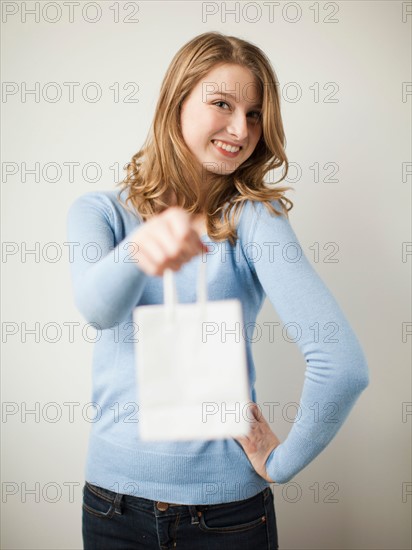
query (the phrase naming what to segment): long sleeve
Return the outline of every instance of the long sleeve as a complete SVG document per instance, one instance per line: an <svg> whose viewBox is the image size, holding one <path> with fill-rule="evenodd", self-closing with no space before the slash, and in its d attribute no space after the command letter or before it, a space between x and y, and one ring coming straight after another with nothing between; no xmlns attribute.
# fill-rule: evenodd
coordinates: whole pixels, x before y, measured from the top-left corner
<svg viewBox="0 0 412 550"><path fill-rule="evenodd" d="M290 336L294 338L306 361L305 376L297 416L286 439L271 452L266 463L267 474L277 483L286 483L308 464L329 444L344 422L361 393L369 385L369 373L365 357L357 338L335 299L309 262L303 251L287 217L271 215L263 204L259 203L249 234L249 242L254 246L243 246L249 264L259 280L265 293L284 324L290 327ZM278 201L272 201L272 205L280 212Z"/></svg>
<svg viewBox="0 0 412 550"><path fill-rule="evenodd" d="M133 248L130 237L126 235L116 246L115 230L119 234L122 228L115 225L121 223L114 219L113 210L104 194L91 192L83 195L75 200L70 207L67 216L67 234L71 252L70 267L75 303L80 312L89 323L96 323L98 329L107 329L124 320L136 305L144 289L147 276L132 259Z"/></svg>

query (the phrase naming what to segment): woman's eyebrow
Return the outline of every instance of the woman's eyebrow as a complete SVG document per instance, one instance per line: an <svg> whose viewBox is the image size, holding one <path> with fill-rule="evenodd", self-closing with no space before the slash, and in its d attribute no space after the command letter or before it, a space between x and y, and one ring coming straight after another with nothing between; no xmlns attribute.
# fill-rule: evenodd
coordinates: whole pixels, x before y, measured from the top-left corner
<svg viewBox="0 0 412 550"><path fill-rule="evenodd" d="M215 92L207 94L212 96L217 95L230 96L236 99L237 98L236 94L220 91L217 91ZM253 103L252 107L256 107L261 108L263 103L259 102L254 104Z"/></svg>

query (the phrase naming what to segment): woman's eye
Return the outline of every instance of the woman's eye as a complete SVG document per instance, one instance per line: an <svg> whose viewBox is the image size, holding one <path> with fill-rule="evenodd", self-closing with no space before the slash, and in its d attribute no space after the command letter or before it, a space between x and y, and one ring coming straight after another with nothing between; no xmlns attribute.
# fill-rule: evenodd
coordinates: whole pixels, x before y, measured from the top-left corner
<svg viewBox="0 0 412 550"><path fill-rule="evenodd" d="M257 121L261 119L261 117L262 113L258 111L254 111L247 114L250 115L254 115L253 118ZM218 106L219 104L223 104L227 106L228 107L230 107L228 103L224 101L219 101L212 104Z"/></svg>
<svg viewBox="0 0 412 550"><path fill-rule="evenodd" d="M223 104L227 105L228 106L229 106L226 102L222 101L217 101L219 102L214 103L214 105Z"/></svg>

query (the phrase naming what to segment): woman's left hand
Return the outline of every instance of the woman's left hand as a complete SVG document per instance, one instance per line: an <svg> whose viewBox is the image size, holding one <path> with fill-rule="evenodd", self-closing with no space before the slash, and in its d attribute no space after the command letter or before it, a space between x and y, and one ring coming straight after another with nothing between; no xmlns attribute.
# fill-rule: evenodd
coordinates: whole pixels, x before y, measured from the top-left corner
<svg viewBox="0 0 412 550"><path fill-rule="evenodd" d="M247 414L250 422L250 429L247 436L240 436L235 438L241 445L257 473L262 477L269 482L275 482L267 474L265 465L268 457L273 450L280 444L280 441L270 427L268 423L265 419L262 413L254 402L250 407L251 414Z"/></svg>

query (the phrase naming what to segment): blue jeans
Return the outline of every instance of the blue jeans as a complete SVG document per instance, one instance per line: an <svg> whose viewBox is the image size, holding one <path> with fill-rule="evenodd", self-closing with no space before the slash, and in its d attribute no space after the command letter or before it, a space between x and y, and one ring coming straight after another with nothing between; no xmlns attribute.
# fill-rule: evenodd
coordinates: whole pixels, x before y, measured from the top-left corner
<svg viewBox="0 0 412 550"><path fill-rule="evenodd" d="M82 526L84 550L138 550L142 549L155 550L274 550L278 549L278 541L276 520L272 490L269 486L253 497L241 501L212 505L185 505L166 503L118 493L92 485L86 481L83 491L83 511Z"/></svg>

